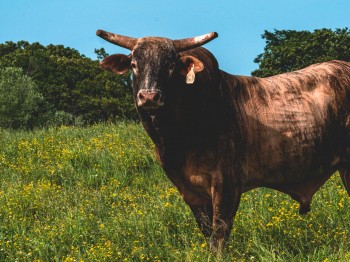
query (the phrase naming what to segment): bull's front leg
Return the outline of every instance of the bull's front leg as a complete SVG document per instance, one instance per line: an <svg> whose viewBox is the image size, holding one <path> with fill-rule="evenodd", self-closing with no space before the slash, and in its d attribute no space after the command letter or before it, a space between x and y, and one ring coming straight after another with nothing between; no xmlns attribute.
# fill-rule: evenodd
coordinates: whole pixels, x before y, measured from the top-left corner
<svg viewBox="0 0 350 262"><path fill-rule="evenodd" d="M212 203L213 209L212 230L212 234L210 238L209 246L212 251L220 253L223 249L227 241L231 231L233 223L233 219L238 209L241 195L239 188L235 188L229 183L225 182L219 177L213 180L212 187Z"/></svg>
<svg viewBox="0 0 350 262"><path fill-rule="evenodd" d="M210 197L206 198L188 189L184 182L181 178L181 176L177 176L170 172L166 172L169 178L177 188L183 199L189 206L194 215L196 221L204 236L208 238L212 235L213 213L213 209L212 202Z"/></svg>

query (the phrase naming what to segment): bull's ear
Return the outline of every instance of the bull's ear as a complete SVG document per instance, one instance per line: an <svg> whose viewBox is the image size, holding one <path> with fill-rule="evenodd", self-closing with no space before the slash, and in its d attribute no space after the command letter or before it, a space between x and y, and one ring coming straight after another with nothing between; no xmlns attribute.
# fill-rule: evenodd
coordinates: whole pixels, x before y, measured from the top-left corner
<svg viewBox="0 0 350 262"><path fill-rule="evenodd" d="M203 64L200 60L193 56L182 56L180 57L181 67L181 74L185 76L187 76L190 72L192 70L196 73L200 72L204 69L204 65Z"/></svg>
<svg viewBox="0 0 350 262"><path fill-rule="evenodd" d="M130 56L125 55L121 54L114 54L103 59L100 63L100 67L103 69L108 70L117 74L123 74L127 72L130 68L131 63L131 59Z"/></svg>

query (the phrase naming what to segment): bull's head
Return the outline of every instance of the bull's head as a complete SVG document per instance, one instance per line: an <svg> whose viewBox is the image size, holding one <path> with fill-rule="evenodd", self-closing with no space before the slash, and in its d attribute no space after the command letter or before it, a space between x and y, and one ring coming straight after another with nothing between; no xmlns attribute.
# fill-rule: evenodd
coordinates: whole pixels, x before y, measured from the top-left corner
<svg viewBox="0 0 350 262"><path fill-rule="evenodd" d="M102 68L118 74L124 74L131 68L133 75L133 84L134 98L138 107L147 110L152 110L163 106L165 89L169 84L173 78L179 75L187 76L187 83L193 82L194 74L200 72L205 68L200 60L193 56L179 54L180 52L192 49L200 46L210 41L218 36L215 32L192 38L177 40L172 40L165 38L155 37L133 38L110 33L99 29L96 34L102 38L114 44L132 50L130 55L117 54L106 57L100 64Z"/></svg>

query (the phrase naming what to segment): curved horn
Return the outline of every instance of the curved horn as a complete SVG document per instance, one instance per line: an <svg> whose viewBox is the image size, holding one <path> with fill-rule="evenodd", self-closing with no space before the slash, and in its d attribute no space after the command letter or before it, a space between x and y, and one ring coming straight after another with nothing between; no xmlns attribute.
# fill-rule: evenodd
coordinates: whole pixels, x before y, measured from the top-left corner
<svg viewBox="0 0 350 262"><path fill-rule="evenodd" d="M173 42L177 51L179 52L184 51L198 47L218 37L218 35L216 32L212 32L204 35L195 37L193 38L189 38L178 40L174 40Z"/></svg>
<svg viewBox="0 0 350 262"><path fill-rule="evenodd" d="M132 50L138 40L137 38L134 38L120 35L104 31L105 30L97 30L96 33L96 35L100 37L109 42L128 49L131 50Z"/></svg>

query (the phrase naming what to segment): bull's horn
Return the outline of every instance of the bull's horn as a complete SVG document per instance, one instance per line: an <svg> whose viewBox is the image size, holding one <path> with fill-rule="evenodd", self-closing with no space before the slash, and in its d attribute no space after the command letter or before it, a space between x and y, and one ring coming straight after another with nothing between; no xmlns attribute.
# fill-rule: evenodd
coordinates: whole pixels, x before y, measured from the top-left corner
<svg viewBox="0 0 350 262"><path fill-rule="evenodd" d="M179 40L175 40L173 41L176 49L179 52L184 51L198 47L218 37L218 35L216 32L212 32L201 36L199 36L192 38L188 38Z"/></svg>
<svg viewBox="0 0 350 262"><path fill-rule="evenodd" d="M105 30L97 30L96 33L96 35L102 38L107 41L117 45L128 49L131 50L133 49L138 39L136 38L129 37L116 34L104 31Z"/></svg>

